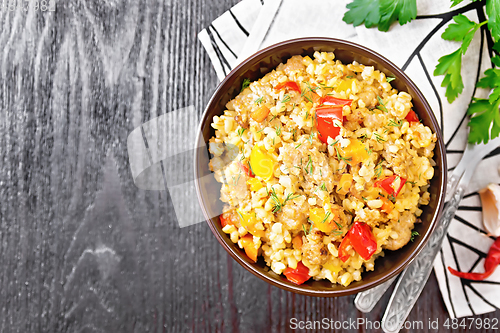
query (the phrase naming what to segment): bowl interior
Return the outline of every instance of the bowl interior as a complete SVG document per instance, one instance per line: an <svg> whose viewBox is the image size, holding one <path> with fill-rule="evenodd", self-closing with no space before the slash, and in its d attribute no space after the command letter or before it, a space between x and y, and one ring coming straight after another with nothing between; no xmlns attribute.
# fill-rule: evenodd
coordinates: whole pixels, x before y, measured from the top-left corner
<svg viewBox="0 0 500 333"><path fill-rule="evenodd" d="M444 144L438 124L430 107L422 94L411 80L399 69L385 58L366 48L346 41L324 38L305 38L283 42L263 50L249 58L232 71L218 87L207 107L201 121L198 139L206 143L215 133L210 125L214 115L220 115L224 112L226 103L237 95L244 79L257 80L294 55L312 56L315 51L334 52L336 58L347 64L355 61L368 66L372 66L389 76L397 78L390 84L400 91L406 91L412 96L413 108L425 125L430 127L437 135L438 139L435 150L435 174L429 189L431 196L429 205L423 206L422 223L416 224L415 229L421 235L398 251L385 251L385 256L376 260L375 271L363 272L363 279L348 286L333 285L328 281L309 281L299 286L288 282L285 278L274 273L265 264L261 256L258 263L251 262L237 245L231 242L228 236L222 232L218 216L223 206L219 199L220 185L213 177L201 177L210 173L208 166L209 160L206 152L199 150L195 153L195 179L201 207L213 233L233 258L255 275L281 288L304 294L318 296L340 296L355 293L372 287L385 281L399 273L423 247L434 227L443 205L446 180L446 165Z"/></svg>

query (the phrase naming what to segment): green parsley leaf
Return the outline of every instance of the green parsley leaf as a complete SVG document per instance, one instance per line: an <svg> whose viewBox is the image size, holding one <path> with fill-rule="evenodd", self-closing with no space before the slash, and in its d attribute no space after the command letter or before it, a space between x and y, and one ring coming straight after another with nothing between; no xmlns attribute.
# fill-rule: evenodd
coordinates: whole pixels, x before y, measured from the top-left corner
<svg viewBox="0 0 500 333"><path fill-rule="evenodd" d="M397 78L393 77L388 77L387 76L386 81L389 83Z"/></svg>
<svg viewBox="0 0 500 333"><path fill-rule="evenodd" d="M453 23L448 26L441 36L444 40L452 40L459 41L463 40L466 35L471 29L475 27L476 23L469 20L464 14L454 15L453 20L457 23Z"/></svg>
<svg viewBox="0 0 500 333"><path fill-rule="evenodd" d="M458 96L462 92L464 87L461 75L461 69L462 51L460 47L459 49L452 53L444 56L438 59L438 63L433 74L436 76L441 75L445 75L441 86L446 87L446 91L445 95L449 103L452 103Z"/></svg>
<svg viewBox="0 0 500 333"><path fill-rule="evenodd" d="M450 24L444 32L441 37L446 40L462 41L462 47L461 45L462 54L465 54L473 38L476 31L483 25L487 23L487 20L479 24L470 20L463 14L454 15L453 19L455 23Z"/></svg>
<svg viewBox="0 0 500 333"><path fill-rule="evenodd" d="M489 0L487 1L486 2L486 13L488 16L488 27L494 40L498 42L499 40L500 42L500 1L496 0Z"/></svg>
<svg viewBox="0 0 500 333"><path fill-rule="evenodd" d="M364 23L367 28L375 26L379 23L380 17L379 6L380 8L380 0L355 0L346 6L349 10L344 14L343 21L356 27Z"/></svg>
<svg viewBox="0 0 500 333"><path fill-rule="evenodd" d="M398 20L401 26L405 24L416 18L417 14L416 0L380 0L380 21L377 28L381 31L388 31L392 23Z"/></svg>
<svg viewBox="0 0 500 333"><path fill-rule="evenodd" d="M246 79L244 79L241 87L241 91L239 92L241 92L245 89L250 85L250 81L247 77Z"/></svg>
<svg viewBox="0 0 500 333"><path fill-rule="evenodd" d="M470 130L469 135L469 143L475 143L488 142L490 138L496 138L500 133L500 112L498 112L498 108L500 105L500 91L496 94L497 100L492 103L486 99L478 98L474 99L467 110L467 114L471 116L469 123ZM500 87L499 87L494 90L500 90Z"/></svg>

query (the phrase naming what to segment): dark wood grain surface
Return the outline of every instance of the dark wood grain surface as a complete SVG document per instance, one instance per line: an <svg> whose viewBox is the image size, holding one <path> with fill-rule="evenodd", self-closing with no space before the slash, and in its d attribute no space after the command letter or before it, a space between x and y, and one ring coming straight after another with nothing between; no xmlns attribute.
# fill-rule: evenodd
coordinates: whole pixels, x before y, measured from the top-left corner
<svg viewBox="0 0 500 333"><path fill-rule="evenodd" d="M229 257L204 223L179 229L168 192L138 190L132 180L126 147L127 135L142 123L166 112L193 104L200 114L218 82L207 55L196 37L198 32L239 0L147 0L67 0L56 2L56 12L27 11L0 12L0 332L290 332L290 320L320 320L327 318L338 321L361 318L379 322L389 295L368 315L356 311L352 297L325 299L300 296L272 287L247 272ZM435 277L431 277L408 320L424 322L424 329L403 331L442 332L444 319L448 318ZM429 329L428 323L439 318L439 330ZM477 318L499 318L499 311ZM352 327L337 332L356 332ZM364 326L359 331L377 332Z"/></svg>

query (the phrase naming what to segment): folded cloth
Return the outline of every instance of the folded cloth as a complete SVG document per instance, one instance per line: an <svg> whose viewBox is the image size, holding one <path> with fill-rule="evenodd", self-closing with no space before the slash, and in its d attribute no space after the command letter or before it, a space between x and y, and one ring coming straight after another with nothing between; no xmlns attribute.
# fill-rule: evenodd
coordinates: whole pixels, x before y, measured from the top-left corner
<svg viewBox="0 0 500 333"><path fill-rule="evenodd" d="M485 98L489 92L474 87L484 70L491 67L491 49L487 42L484 31L478 31L462 61L463 93L451 104L447 103L445 88L441 87L443 76L435 77L432 73L440 57L456 50L460 44L443 40L441 35L450 23L457 10L473 20L478 21L478 13L483 11L481 3L471 6L466 2L454 8L452 14L447 1L419 0L417 4L418 18L403 27L395 23L387 33L361 26L355 28L341 21L349 1L295 0L266 0L263 5L275 8L272 20L260 18L270 16L256 0L244 0L228 11L234 13L236 7L248 9L236 18L227 13L213 22L222 28L217 38L206 39L211 27L202 31L199 37L211 58L219 78L222 80L229 70L245 57L265 47L280 41L305 36L322 36L346 39L366 46L383 55L405 71L422 91L434 111L442 130L446 146L449 171L453 170L463 154L468 134L466 111L472 96ZM481 204L477 191L491 183L499 183L500 149L496 149L480 163L471 182L434 264L435 271L444 302L452 318L492 312L500 308L500 268L484 281L462 280L448 273L447 266L463 271L482 272L485 255L493 242L487 235L482 224ZM235 41L232 34L241 33L231 31L241 29L234 21L246 22L245 28L251 35ZM229 49L236 50L227 61L231 65L223 72L220 68L221 59L212 54L227 55Z"/></svg>

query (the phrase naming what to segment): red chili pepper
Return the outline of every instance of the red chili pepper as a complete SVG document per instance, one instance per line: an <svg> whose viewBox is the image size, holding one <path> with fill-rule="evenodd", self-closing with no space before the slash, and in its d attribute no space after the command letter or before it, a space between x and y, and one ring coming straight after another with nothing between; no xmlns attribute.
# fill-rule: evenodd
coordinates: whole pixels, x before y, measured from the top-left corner
<svg viewBox="0 0 500 333"><path fill-rule="evenodd" d="M392 175L394 176L387 177L383 179L379 180L374 183L374 186L377 187L381 188L386 191L389 195L391 195L395 197L399 194L407 180L404 178L400 177L396 175ZM400 184L398 188L396 189L393 187L397 184L393 184L398 177L400 180Z"/></svg>
<svg viewBox="0 0 500 333"><path fill-rule="evenodd" d="M351 228L342 241L339 248L339 257L344 263L350 256L347 252L346 248L351 245L358 254L365 260L369 260L375 252L377 248L377 243L374 235L373 235L371 227L365 223L361 222L355 222Z"/></svg>
<svg viewBox="0 0 500 333"><path fill-rule="evenodd" d="M301 93L301 90L299 86L296 82L292 81L286 81L282 83L279 83L275 88L276 90L280 90L286 87L287 88L291 90L293 90L299 93Z"/></svg>
<svg viewBox="0 0 500 333"><path fill-rule="evenodd" d="M255 177L255 176L250 168L246 165L240 162L238 162L239 167L241 168L248 177L253 177L251 178Z"/></svg>
<svg viewBox="0 0 500 333"><path fill-rule="evenodd" d="M418 122L420 121L418 117L414 111L412 110L410 110L410 111L405 118L408 122L412 123L413 122Z"/></svg>
<svg viewBox="0 0 500 333"><path fill-rule="evenodd" d="M485 259L484 265L485 273L476 273L460 272L450 267L447 268L452 274L458 277L471 280L479 281L483 280L487 278L495 271L496 267L500 265L500 236L495 241L490 248L488 253Z"/></svg>
<svg viewBox="0 0 500 333"><path fill-rule="evenodd" d="M297 263L297 268L295 269L288 267L284 270L284 274L290 282L300 285L310 279L309 272L309 270L301 261Z"/></svg>
<svg viewBox="0 0 500 333"><path fill-rule="evenodd" d="M320 106L319 106L321 109L321 105L338 106L350 105L352 104L352 100L346 99L342 99L333 97L333 96L326 95L322 97L321 98L319 102Z"/></svg>
<svg viewBox="0 0 500 333"><path fill-rule="evenodd" d="M338 252L338 257L345 263L350 256L351 255L347 252L347 248L350 244L351 245L349 233L347 233L343 239L340 245Z"/></svg>
<svg viewBox="0 0 500 333"><path fill-rule="evenodd" d="M327 106L329 107L316 108L316 123L317 129L319 133L318 137L323 143L327 143L328 136L333 139L339 135L340 131L340 127L334 125L335 121L336 120L342 123L343 119L342 114L342 108L339 106Z"/></svg>

